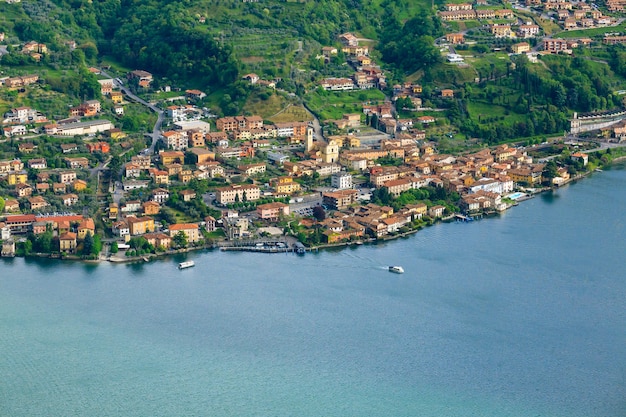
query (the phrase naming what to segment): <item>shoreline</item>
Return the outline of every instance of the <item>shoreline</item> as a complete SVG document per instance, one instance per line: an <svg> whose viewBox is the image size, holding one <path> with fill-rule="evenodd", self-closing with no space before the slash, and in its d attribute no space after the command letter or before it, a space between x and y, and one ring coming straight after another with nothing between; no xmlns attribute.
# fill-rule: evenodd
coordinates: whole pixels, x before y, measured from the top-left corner
<svg viewBox="0 0 626 417"><path fill-rule="evenodd" d="M155 254L148 254L130 257L114 255L108 255L105 259L101 256L97 259L83 259L79 256L74 255L46 254L40 253L23 256L4 257L10 259L17 257L29 258L53 259L65 261L76 261L96 265L102 262L108 262L116 264L145 263L174 255L203 250L213 250L217 248L223 251L241 251L272 254L277 253L291 253L303 255L301 253L297 253L289 246L280 250L264 250L256 248L229 246L221 246L220 244L228 241L219 241L210 246L205 246L177 249ZM320 250L356 246L391 241L406 237L416 233L424 228L429 227L439 222L448 222L455 217L456 213L444 218L438 219L417 228L402 233L380 238L370 238L354 241L325 244L310 247L306 247L305 252L316 252ZM537 195L550 191L554 191L567 185L584 179L597 170L583 172L563 182L562 184L539 188L527 192L529 196L517 200L505 210L511 209L522 202L533 198ZM626 156L621 156L612 160L609 166L626 160ZM480 212L480 217L489 217L499 214L498 212L490 213Z"/></svg>

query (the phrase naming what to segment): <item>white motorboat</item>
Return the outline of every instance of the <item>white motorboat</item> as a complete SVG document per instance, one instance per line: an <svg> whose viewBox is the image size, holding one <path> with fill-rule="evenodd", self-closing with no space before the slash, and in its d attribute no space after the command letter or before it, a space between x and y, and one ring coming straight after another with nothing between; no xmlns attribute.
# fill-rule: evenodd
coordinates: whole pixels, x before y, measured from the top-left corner
<svg viewBox="0 0 626 417"><path fill-rule="evenodd" d="M178 268L180 269L184 269L192 267L196 266L195 265L194 261L187 261L179 263Z"/></svg>

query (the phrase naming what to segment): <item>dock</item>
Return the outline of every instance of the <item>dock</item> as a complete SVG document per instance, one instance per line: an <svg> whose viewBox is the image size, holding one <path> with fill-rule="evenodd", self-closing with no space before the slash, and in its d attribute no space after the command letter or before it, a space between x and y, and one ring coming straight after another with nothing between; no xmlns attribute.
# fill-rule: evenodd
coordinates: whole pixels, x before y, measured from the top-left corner
<svg viewBox="0 0 626 417"><path fill-rule="evenodd" d="M464 214L457 213L454 217L458 220L456 221L470 222L474 220L472 217L463 215Z"/></svg>
<svg viewBox="0 0 626 417"><path fill-rule="evenodd" d="M250 240L246 241L241 241L225 242L220 245L221 251L242 251L266 253L278 253L291 252L302 253L306 250L303 244L301 248L297 244L291 245L286 240Z"/></svg>

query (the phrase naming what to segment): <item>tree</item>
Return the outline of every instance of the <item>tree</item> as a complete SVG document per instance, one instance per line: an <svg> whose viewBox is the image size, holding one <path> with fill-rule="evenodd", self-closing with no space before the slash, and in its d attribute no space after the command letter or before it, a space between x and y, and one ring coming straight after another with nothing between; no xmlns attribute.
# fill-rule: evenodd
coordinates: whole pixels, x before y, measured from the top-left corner
<svg viewBox="0 0 626 417"><path fill-rule="evenodd" d="M114 254L118 253L119 249L118 244L116 241L113 241L110 246L110 251L113 255Z"/></svg>
<svg viewBox="0 0 626 417"><path fill-rule="evenodd" d="M172 240L176 247L186 247L188 243L187 236L183 231L179 231L173 238Z"/></svg>
<svg viewBox="0 0 626 417"><path fill-rule="evenodd" d="M40 251L43 253L51 253L52 251L52 239L53 235L51 230L48 230L40 236L38 240L39 248L40 246Z"/></svg>
<svg viewBox="0 0 626 417"><path fill-rule="evenodd" d="M83 241L83 247L82 254L85 255L91 255L94 247L94 239L91 233L91 232L88 231L85 236L84 240Z"/></svg>
<svg viewBox="0 0 626 417"><path fill-rule="evenodd" d="M93 245L91 251L91 255L93 255L98 256L101 251L102 247L102 244L101 239L99 235L95 235L93 238Z"/></svg>
<svg viewBox="0 0 626 417"><path fill-rule="evenodd" d="M4 198L0 197L0 212L4 212L5 202Z"/></svg>
<svg viewBox="0 0 626 417"><path fill-rule="evenodd" d="M319 221L323 221L326 217L326 213L323 207L319 206L315 206L313 209L313 216Z"/></svg>

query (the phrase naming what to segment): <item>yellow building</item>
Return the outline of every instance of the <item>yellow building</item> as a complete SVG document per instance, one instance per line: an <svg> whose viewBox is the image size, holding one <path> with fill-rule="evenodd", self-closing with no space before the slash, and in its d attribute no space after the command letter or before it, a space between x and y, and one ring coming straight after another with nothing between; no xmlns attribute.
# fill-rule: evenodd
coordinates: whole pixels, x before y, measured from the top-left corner
<svg viewBox="0 0 626 417"><path fill-rule="evenodd" d="M523 42L512 45L512 49L513 53L518 54L524 53L530 51L530 44L526 42Z"/></svg>
<svg viewBox="0 0 626 417"><path fill-rule="evenodd" d="M82 239L81 240L85 238L88 232L90 232L92 236L95 234L95 224L92 218L86 218L80 223L77 230L78 234L78 239Z"/></svg>
<svg viewBox="0 0 626 417"><path fill-rule="evenodd" d="M160 158L161 156L161 161L163 165L169 165L175 163L183 164L184 162L184 153L180 151L161 151L159 154Z"/></svg>
<svg viewBox="0 0 626 417"><path fill-rule="evenodd" d="M541 182L541 175L534 172L530 169L524 168L517 169L512 169L507 172L507 175L515 182L520 183L535 184Z"/></svg>
<svg viewBox="0 0 626 417"><path fill-rule="evenodd" d="M157 170L154 174L154 180L156 184L169 184L169 178L168 171Z"/></svg>
<svg viewBox="0 0 626 417"><path fill-rule="evenodd" d="M190 182L193 178L193 174L191 170L183 170L178 173L178 178L180 182L186 183Z"/></svg>
<svg viewBox="0 0 626 417"><path fill-rule="evenodd" d="M291 194L301 190L301 187L299 183L293 181L293 177L280 177L274 181L274 186L277 194Z"/></svg>
<svg viewBox="0 0 626 417"><path fill-rule="evenodd" d="M117 91L113 91L110 95L111 99L113 102L113 103L118 104L122 103L123 99L123 95L121 92Z"/></svg>
<svg viewBox="0 0 626 417"><path fill-rule="evenodd" d="M128 135L120 129L116 128L115 129L111 129L108 133L109 137L114 140L120 140L126 137Z"/></svg>
<svg viewBox="0 0 626 417"><path fill-rule="evenodd" d="M26 184L28 180L28 176L26 172L13 172L8 174L7 180L9 185L24 184Z"/></svg>
<svg viewBox="0 0 626 417"><path fill-rule="evenodd" d="M86 189L87 187L87 182L83 180L77 179L72 183L72 184L74 191L82 191Z"/></svg>
<svg viewBox="0 0 626 417"><path fill-rule="evenodd" d="M323 162L329 163L333 163L338 161L339 157L339 145L336 141L331 139L327 144L321 147L321 151Z"/></svg>
<svg viewBox="0 0 626 417"><path fill-rule="evenodd" d="M114 203L111 203L109 206L109 219L116 219L118 215L119 211L119 209L118 204Z"/></svg>
<svg viewBox="0 0 626 417"><path fill-rule="evenodd" d="M139 235L155 231L154 230L154 220L149 217L143 217L139 218L132 216L127 216L126 220L129 226L129 230L131 235Z"/></svg>
<svg viewBox="0 0 626 417"><path fill-rule="evenodd" d="M198 224L174 224L169 226L169 232L171 238L175 237L178 233L182 231L186 235L188 243L193 243L197 242L200 238L199 228Z"/></svg>
<svg viewBox="0 0 626 417"><path fill-rule="evenodd" d="M142 208L143 206L143 211L144 215L155 215L159 213L160 209L160 204L156 202L152 201L148 201L144 203L143 202Z"/></svg>
<svg viewBox="0 0 626 417"><path fill-rule="evenodd" d="M76 237L76 233L71 232L67 232L62 234L59 238L60 250L62 252L75 252L77 245Z"/></svg>

